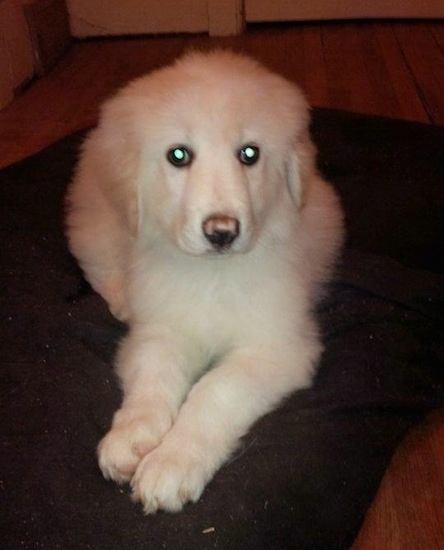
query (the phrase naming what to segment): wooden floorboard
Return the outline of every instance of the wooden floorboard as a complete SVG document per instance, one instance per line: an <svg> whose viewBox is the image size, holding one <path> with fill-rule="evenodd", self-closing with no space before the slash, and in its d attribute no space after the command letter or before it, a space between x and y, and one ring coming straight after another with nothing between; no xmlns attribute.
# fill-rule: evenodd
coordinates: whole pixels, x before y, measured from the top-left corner
<svg viewBox="0 0 444 550"><path fill-rule="evenodd" d="M325 66L330 103L335 108L352 110L358 112L389 113L393 116L398 116L398 112L393 90L389 84L384 60L374 35L374 29L372 24L350 24L344 27L339 25L324 32L324 46Z"/></svg>
<svg viewBox="0 0 444 550"><path fill-rule="evenodd" d="M411 73L424 106L431 120L438 124L444 124L444 107L443 103L444 91L444 56L434 35L427 25L419 27L413 23L408 23L395 27L395 33L404 54L405 61Z"/></svg>
<svg viewBox="0 0 444 550"><path fill-rule="evenodd" d="M374 26L374 30L375 38L378 42L379 52L383 59L385 70L384 72L385 78L382 84L390 90L390 108L397 113L396 118L420 121L425 122L432 122L425 109L418 91L414 76L405 61L403 50L395 34L396 26L388 23Z"/></svg>
<svg viewBox="0 0 444 550"><path fill-rule="evenodd" d="M139 39L93 40L75 44L52 72L34 83L21 96L0 112L0 167L13 162L79 128L95 123L98 105L115 90L129 80L170 61L186 49L194 48L229 47L258 57L272 68L300 84L314 106L329 107L410 120L441 123L444 119L442 89L444 79L442 46L444 34L440 23L429 24L353 23L342 24L334 23L319 25L305 24L268 27L256 26L240 37L213 39L205 35L185 36L148 37Z"/></svg>
<svg viewBox="0 0 444 550"><path fill-rule="evenodd" d="M228 47L251 54L302 86L313 106L334 108L433 124L444 124L444 22L363 22L253 26L240 37L212 39L205 35L148 37L136 39L97 40L75 43L58 65L45 77L36 81L12 103L0 112L0 167L19 160L72 132L96 123L99 104L128 80L169 62L186 49L197 48ZM427 422L410 434L395 455L353 550L431 550L444 548L444 411L433 415Z"/></svg>
<svg viewBox="0 0 444 550"><path fill-rule="evenodd" d="M444 25L440 22L429 22L427 26L433 37L442 55L444 55Z"/></svg>

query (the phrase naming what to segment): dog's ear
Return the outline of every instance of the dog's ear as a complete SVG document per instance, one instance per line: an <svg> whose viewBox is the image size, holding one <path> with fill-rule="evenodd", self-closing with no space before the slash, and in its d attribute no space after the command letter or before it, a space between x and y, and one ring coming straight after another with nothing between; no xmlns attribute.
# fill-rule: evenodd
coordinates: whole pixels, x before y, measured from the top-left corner
<svg viewBox="0 0 444 550"><path fill-rule="evenodd" d="M139 185L133 185L129 190L129 195L127 196L126 209L126 218L127 226L129 230L132 237L136 237L139 233L141 221L141 209L140 200Z"/></svg>
<svg viewBox="0 0 444 550"><path fill-rule="evenodd" d="M316 158L316 149L310 137L308 129L304 129L302 133L298 136L288 159L286 169L286 180L289 193L296 207L301 208L305 201L307 190L311 180L316 173L315 156Z"/></svg>
<svg viewBox="0 0 444 550"><path fill-rule="evenodd" d="M142 215L141 211L140 174L140 153L138 145L134 144L134 146L125 151L125 155L120 157L120 162L119 166L120 172L120 177L114 190L116 200L120 202L120 210L123 214L125 223L132 237L136 237L139 233ZM125 169L122 165L125 164Z"/></svg>
<svg viewBox="0 0 444 550"><path fill-rule="evenodd" d="M99 127L93 138L92 148L95 149L93 156L98 164L97 174L100 179L98 183L108 200L112 205L114 213L118 215L133 237L138 235L141 217L140 206L140 174L140 153L138 145L122 133L120 134L113 130L109 132L109 127Z"/></svg>

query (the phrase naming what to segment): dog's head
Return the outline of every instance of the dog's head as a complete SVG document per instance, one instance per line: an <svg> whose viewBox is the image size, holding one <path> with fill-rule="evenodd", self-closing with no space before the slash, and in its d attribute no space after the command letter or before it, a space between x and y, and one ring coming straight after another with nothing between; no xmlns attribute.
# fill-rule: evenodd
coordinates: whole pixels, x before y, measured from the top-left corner
<svg viewBox="0 0 444 550"><path fill-rule="evenodd" d="M306 102L298 88L281 77L270 72L251 59L225 52L214 52L210 54L190 54L172 65L133 82L105 105L96 136L104 166L113 182L112 197L124 206L132 231L144 237L175 245L186 253L196 255L233 252L246 252L253 248L269 218L279 217L281 208L297 209L303 201L304 186L313 169L313 154L308 132L309 117Z"/></svg>

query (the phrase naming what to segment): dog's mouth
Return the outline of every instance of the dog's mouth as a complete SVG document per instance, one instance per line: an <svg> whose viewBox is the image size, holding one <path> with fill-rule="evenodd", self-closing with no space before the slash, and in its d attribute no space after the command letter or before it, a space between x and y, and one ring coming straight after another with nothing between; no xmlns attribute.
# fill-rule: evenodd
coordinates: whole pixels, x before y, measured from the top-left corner
<svg viewBox="0 0 444 550"><path fill-rule="evenodd" d="M179 248L185 253L192 256L208 258L208 259L223 258L245 254L251 251L254 246L254 242L250 239L242 237L231 242L225 241L219 241L210 243L207 239L202 237L196 241L192 242L181 239L177 241Z"/></svg>
<svg viewBox="0 0 444 550"><path fill-rule="evenodd" d="M223 214L214 214L207 217L202 224L202 233L206 240L211 245L211 250L219 254L227 252L233 247L240 236L241 232L241 222L235 217Z"/></svg>
<svg viewBox="0 0 444 550"><path fill-rule="evenodd" d="M206 217L202 223L187 230L183 230L176 234L177 244L182 251L193 256L204 256L210 258L233 256L247 253L253 248L256 241L256 234L252 229L251 224L232 216L217 214Z"/></svg>
<svg viewBox="0 0 444 550"><path fill-rule="evenodd" d="M226 256L231 256L241 254L246 252L244 251L238 251L234 250L230 247L225 247L227 248L210 249L205 252L204 255L205 256L210 258Z"/></svg>

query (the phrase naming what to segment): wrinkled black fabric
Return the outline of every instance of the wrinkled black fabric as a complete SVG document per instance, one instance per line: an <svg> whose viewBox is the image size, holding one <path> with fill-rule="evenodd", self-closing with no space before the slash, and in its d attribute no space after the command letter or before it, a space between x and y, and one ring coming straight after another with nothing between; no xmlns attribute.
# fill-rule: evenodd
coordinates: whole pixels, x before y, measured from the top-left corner
<svg viewBox="0 0 444 550"><path fill-rule="evenodd" d="M246 549L330 549L350 547L396 446L410 427L443 401L443 343L444 129L326 110L314 110L313 134L320 149L319 166L339 190L346 210L349 238L337 278L318 312L324 335L325 351L313 389L294 394L283 406L257 423L229 462L218 472L198 503L175 515L161 513L144 518L140 507L131 503L127 490L103 479L96 464L95 449L121 399L112 368L113 353L126 328L110 316L103 301L88 288L67 250L62 230L62 198L71 175L83 134L68 137L36 155L0 171L1 276L0 457L0 536L2 548L154 550Z"/></svg>

